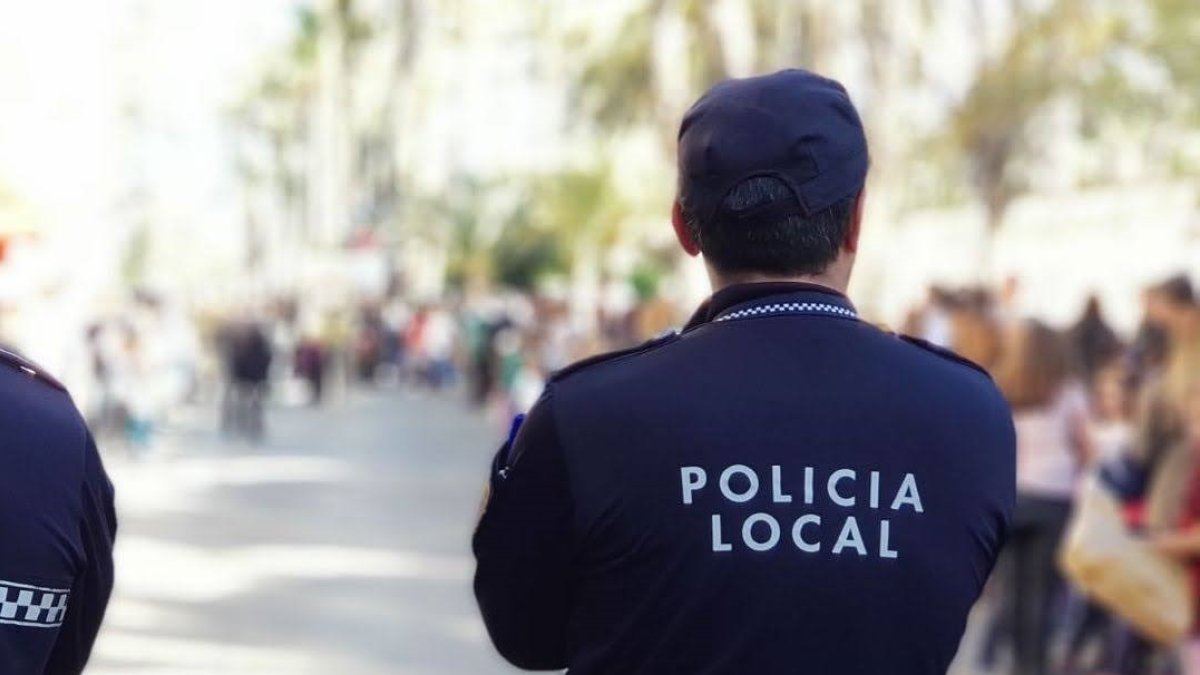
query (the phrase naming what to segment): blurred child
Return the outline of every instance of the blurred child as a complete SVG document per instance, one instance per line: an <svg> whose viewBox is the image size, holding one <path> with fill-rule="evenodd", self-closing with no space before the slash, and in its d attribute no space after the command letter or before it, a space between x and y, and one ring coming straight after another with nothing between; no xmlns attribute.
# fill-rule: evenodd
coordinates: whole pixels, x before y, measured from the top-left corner
<svg viewBox="0 0 1200 675"><path fill-rule="evenodd" d="M1094 462L1101 463L1127 461L1135 436L1135 429L1133 417L1133 393L1130 376L1126 367L1118 362L1099 369L1092 383L1092 413L1088 424L1090 437L1095 451Z"/></svg>

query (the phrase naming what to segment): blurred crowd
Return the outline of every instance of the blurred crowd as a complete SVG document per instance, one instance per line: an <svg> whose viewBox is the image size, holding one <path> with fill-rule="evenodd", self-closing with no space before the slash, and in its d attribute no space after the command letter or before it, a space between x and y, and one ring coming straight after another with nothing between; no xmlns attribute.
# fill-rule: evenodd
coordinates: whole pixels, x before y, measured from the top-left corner
<svg viewBox="0 0 1200 675"><path fill-rule="evenodd" d="M962 354L988 369L1013 408L1018 450L1018 502L1010 540L975 618L982 628L971 659L985 672L1136 675L1200 672L1189 652L1161 647L1072 586L1060 571L1063 539L1085 477L1095 474L1121 500L1127 525L1162 554L1194 566L1200 579L1200 545L1191 524L1200 522L1200 302L1187 275L1167 279L1143 291L1143 319L1134 334L1124 336L1110 325L1099 297L1088 297L1076 322L1056 328L1019 310L1020 280L1010 279L997 288L931 288L925 301L911 311L901 330ZM423 348L422 321L412 320L403 335L417 374L429 369L463 379L470 401L502 416L527 409L539 394L547 374L586 354L637 343L678 324L683 317L669 304L646 300L589 318L595 328L579 331L565 303L513 294L449 305L445 331L435 343L459 345L438 353L452 356L448 364L435 365ZM440 375L424 378L428 386L446 383Z"/></svg>
<svg viewBox="0 0 1200 675"><path fill-rule="evenodd" d="M264 412L268 404L317 407L353 388L402 387L425 393L464 393L468 402L500 422L531 406L540 394L546 375L586 355L635 343L664 330L678 319L671 304L652 299L615 310L602 310L582 324L563 299L510 291L451 297L440 303L413 303L397 292L379 300L353 302L334 308L307 304L298 297L282 297L224 312L185 311L156 294L139 291L118 307L91 320L86 327L86 378L72 387L94 430L108 448L122 448L139 458L170 446L168 430L188 410L216 408L224 437L254 443L263 440L268 430Z"/></svg>
<svg viewBox="0 0 1200 675"><path fill-rule="evenodd" d="M1159 552L1193 562L1200 554L1191 526L1200 519L1200 309L1189 278L1178 275L1144 290L1142 323L1134 336L1122 337L1107 323L1100 299L1090 297L1076 323L1060 331L1015 310L1018 281L1010 280L995 294L986 289L932 289L926 302L910 314L905 330L955 350L988 368L1013 409L1018 451L1017 466L1018 502L1010 538L981 609L988 614L977 660L988 672L1010 666L1013 673L1200 673L1200 666L1185 649L1182 662L1176 651L1159 648L1064 582L1058 563L1062 542L1083 478L1093 472L1122 500L1128 526L1144 535Z"/></svg>
<svg viewBox="0 0 1200 675"><path fill-rule="evenodd" d="M199 334L191 315L152 293L136 292L121 308L93 318L85 328L85 348L84 375L71 381L73 397L85 415L94 434L103 441L118 441L134 455L143 455L154 445L160 425L181 403L195 398L203 371Z"/></svg>

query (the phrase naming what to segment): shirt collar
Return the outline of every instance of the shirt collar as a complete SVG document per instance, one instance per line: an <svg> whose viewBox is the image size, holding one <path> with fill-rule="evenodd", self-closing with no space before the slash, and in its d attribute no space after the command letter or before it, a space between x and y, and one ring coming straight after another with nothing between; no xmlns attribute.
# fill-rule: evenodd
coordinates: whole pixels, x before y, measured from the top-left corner
<svg viewBox="0 0 1200 675"><path fill-rule="evenodd" d="M735 284L722 288L702 303L682 330L687 331L714 320L721 314L757 304L761 304L769 300L773 302L785 301L794 302L818 302L854 311L854 306L844 294L834 289L817 284L801 282L760 282Z"/></svg>

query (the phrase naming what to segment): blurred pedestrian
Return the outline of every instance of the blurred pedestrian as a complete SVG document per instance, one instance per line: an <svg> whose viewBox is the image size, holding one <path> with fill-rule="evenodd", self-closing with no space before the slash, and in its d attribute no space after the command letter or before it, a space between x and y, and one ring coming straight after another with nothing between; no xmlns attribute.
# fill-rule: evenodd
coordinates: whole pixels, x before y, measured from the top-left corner
<svg viewBox="0 0 1200 675"><path fill-rule="evenodd" d="M1091 412L1089 418L1089 434L1096 452L1095 463L1106 463L1124 460L1130 456L1135 439L1135 403L1136 389L1133 375L1122 360L1110 360L1107 365L1097 369L1091 381Z"/></svg>
<svg viewBox="0 0 1200 675"><path fill-rule="evenodd" d="M98 437L124 431L126 415L117 385L115 372L118 347L113 344L120 329L109 320L98 320L87 328L86 341L96 393L95 402L88 415L89 426Z"/></svg>
<svg viewBox="0 0 1200 675"><path fill-rule="evenodd" d="M1162 322L1160 306L1160 296L1166 289L1160 286L1146 289L1142 294L1143 317L1133 338L1130 351L1130 357L1137 372L1151 375L1157 373L1164 363L1169 349L1169 337L1166 329ZM1188 286L1175 289L1186 294Z"/></svg>
<svg viewBox="0 0 1200 675"><path fill-rule="evenodd" d="M1090 386L1094 378L1101 368L1108 364L1122 352L1124 348L1120 339L1104 318L1099 298L1092 294L1087 299L1083 313L1067 334L1067 338L1079 376L1083 382Z"/></svg>
<svg viewBox="0 0 1200 675"><path fill-rule="evenodd" d="M222 428L228 433L254 441L260 441L264 434L264 408L273 353L272 347L263 326L254 321L241 321L230 326L224 339L227 381L222 409Z"/></svg>
<svg viewBox="0 0 1200 675"><path fill-rule="evenodd" d="M375 385L379 366L383 360L387 341L387 328L384 323L380 309L371 303L360 307L357 317L357 323L354 335L353 354L356 380L364 385Z"/></svg>
<svg viewBox="0 0 1200 675"><path fill-rule="evenodd" d="M470 371L470 398L472 403L478 407L483 407L492 395L504 389L502 381L505 354L501 346L502 338L507 335L512 335L515 342L514 349L519 345L519 338L507 317L501 314L476 317L472 330L472 344L468 354Z"/></svg>
<svg viewBox="0 0 1200 675"><path fill-rule="evenodd" d="M509 391L509 395L514 413L525 413L534 405L544 389L545 383L545 376L533 355L526 350L520 366L513 375L513 379Z"/></svg>
<svg viewBox="0 0 1200 675"><path fill-rule="evenodd" d="M126 405L127 421L127 438L134 453L143 456L150 449L155 431L156 419L160 411L161 398L157 380L161 372L153 361L145 340L140 331L131 327L126 336L122 375L122 395Z"/></svg>
<svg viewBox="0 0 1200 675"><path fill-rule="evenodd" d="M316 336L306 335L298 341L294 358L295 374L304 382L307 389L307 402L313 406L320 406L324 400L327 365L327 359L326 348Z"/></svg>
<svg viewBox="0 0 1200 675"><path fill-rule="evenodd" d="M1187 563L1191 569L1195 606L1200 610L1200 386L1194 386L1185 397L1182 415L1184 422L1186 448L1193 458L1193 468L1185 478L1186 490L1177 525L1174 531L1156 534L1152 541L1156 548ZM1197 620L1192 639L1187 642L1182 651L1184 675L1200 675L1200 621Z"/></svg>
<svg viewBox="0 0 1200 675"><path fill-rule="evenodd" d="M987 647L992 650L1010 640L1014 657L1014 674L1041 675L1047 672L1053 608L1061 585L1055 562L1057 549L1067 522L1080 473L1093 453L1087 433L1088 411L1085 391L1081 383L1073 379L1066 344L1051 328L1033 319L1013 323L1005 333L1003 356L996 370L996 379L1013 410L1017 442L1017 504L998 579L1003 597L998 605Z"/></svg>
<svg viewBox="0 0 1200 675"><path fill-rule="evenodd" d="M437 391L449 385L454 381L456 374L454 363L455 350L458 343L457 325L451 313L445 307L434 307L431 311L425 328L423 352L426 361L428 382Z"/></svg>
<svg viewBox="0 0 1200 675"><path fill-rule="evenodd" d="M1190 477L1198 464L1188 445L1184 411L1186 393L1200 381L1200 313L1190 281L1186 276L1176 275L1148 289L1143 295L1145 317L1130 351L1131 374L1142 384L1135 415L1134 437L1130 443L1132 461L1106 466L1104 473L1108 485L1124 498L1131 526L1154 533L1170 532L1178 527L1186 509ZM1113 670L1122 673L1147 673L1163 660L1161 650L1128 628L1116 632Z"/></svg>
<svg viewBox="0 0 1200 675"><path fill-rule="evenodd" d="M458 336L455 320L445 308L435 305L428 305L420 308L410 325L406 339L412 359L412 367L418 383L436 391L450 385L455 377L454 356Z"/></svg>
<svg viewBox="0 0 1200 675"><path fill-rule="evenodd" d="M1185 434L1182 412L1185 395L1200 378L1200 312L1190 283L1185 276L1175 276L1152 288L1147 295L1147 325L1162 332L1167 342L1160 368L1149 374L1139 411L1138 434L1135 450L1148 477L1148 492L1145 500L1144 525L1151 530L1171 529L1177 523L1193 461L1183 442Z"/></svg>

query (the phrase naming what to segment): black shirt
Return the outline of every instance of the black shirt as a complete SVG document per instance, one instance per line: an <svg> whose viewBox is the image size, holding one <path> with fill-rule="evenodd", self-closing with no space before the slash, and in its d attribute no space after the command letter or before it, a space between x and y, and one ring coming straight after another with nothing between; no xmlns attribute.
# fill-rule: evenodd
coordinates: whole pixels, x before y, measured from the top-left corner
<svg viewBox="0 0 1200 675"><path fill-rule="evenodd" d="M945 673L956 651L967 617L1000 551L1014 502L1015 448L1010 412L986 373L945 351L895 336L857 320L851 303L834 291L803 284L751 284L724 289L703 306L683 333L570 367L553 379L515 438L495 458L490 498L474 537L477 599L492 640L508 661L528 669L570 668L570 673L805 673L837 675Z"/></svg>

